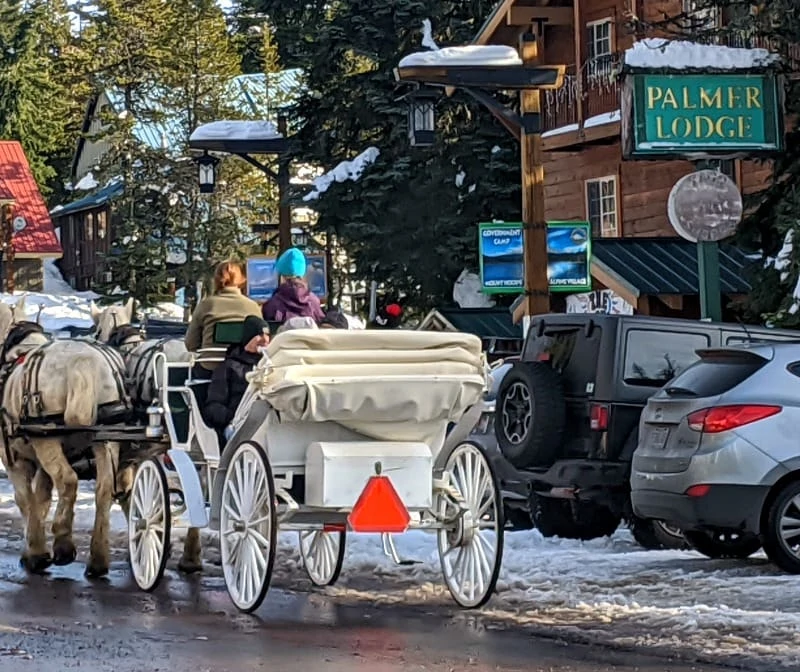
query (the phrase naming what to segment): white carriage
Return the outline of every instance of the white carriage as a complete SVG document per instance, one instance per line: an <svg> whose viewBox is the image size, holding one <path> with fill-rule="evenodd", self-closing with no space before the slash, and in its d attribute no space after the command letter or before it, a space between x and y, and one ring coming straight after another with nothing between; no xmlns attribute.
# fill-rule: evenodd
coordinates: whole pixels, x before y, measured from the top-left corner
<svg viewBox="0 0 800 672"><path fill-rule="evenodd" d="M152 590L162 577L168 556L171 530L177 527L209 527L218 531L223 573L230 597L240 610L251 613L262 603L270 583L279 529L298 531L302 561L313 584L332 585L341 573L347 532L382 532L385 552L400 563L391 534L413 528L435 532L445 581L456 603L467 608L482 606L494 591L503 551L503 510L500 489L490 462L478 446L463 440L475 422L467 410L479 408L486 384L486 369L479 339L471 335L404 331L294 330L275 335L250 382L255 394L245 419L224 447L219 446L216 433L204 424L200 411L203 382L190 380L191 362L170 363L158 355L159 403L149 410L148 436L156 442L166 430L170 445L165 454L140 463L134 480L129 521L130 558L134 577L141 589Z"/></svg>

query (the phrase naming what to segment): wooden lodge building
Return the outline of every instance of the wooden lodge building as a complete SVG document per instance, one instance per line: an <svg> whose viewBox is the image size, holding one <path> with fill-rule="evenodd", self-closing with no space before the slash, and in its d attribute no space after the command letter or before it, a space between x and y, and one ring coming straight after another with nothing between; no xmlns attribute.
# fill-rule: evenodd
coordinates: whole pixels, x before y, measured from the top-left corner
<svg viewBox="0 0 800 672"><path fill-rule="evenodd" d="M696 168L691 162L676 160L626 161L622 159L620 129L620 83L613 75L635 38L627 28L632 14L651 22L695 11L691 0L500 0L474 40L476 44L518 45L519 36L541 20L545 20L540 45L542 64L568 64L563 89L541 93L545 183L545 208L547 221L574 220L591 221L593 237L592 273L597 289L611 289L641 313L696 318L700 316L698 271L695 245L677 236L667 217L667 198L676 181ZM742 251L728 244L721 244L720 265L723 305L750 290L742 270L750 262ZM744 195L763 190L770 176L770 163L730 160L711 162L735 181ZM727 46L759 48L767 45L739 42ZM719 22L725 17L710 14L702 19ZM559 297L554 297L554 310L558 310ZM793 67L800 56L793 54Z"/></svg>

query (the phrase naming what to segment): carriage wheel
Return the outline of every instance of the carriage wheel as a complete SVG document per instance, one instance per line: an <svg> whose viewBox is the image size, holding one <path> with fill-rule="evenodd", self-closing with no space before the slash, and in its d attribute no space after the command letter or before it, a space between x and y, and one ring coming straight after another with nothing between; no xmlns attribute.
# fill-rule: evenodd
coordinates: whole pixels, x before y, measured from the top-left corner
<svg viewBox="0 0 800 672"><path fill-rule="evenodd" d="M471 443L462 443L456 447L447 459L444 471L449 472L451 485L460 493L466 508L451 526L438 531L438 545L443 575L448 588L455 601L464 608L477 608L486 603L495 589L502 560L504 536L503 503L498 480L482 449ZM451 519L455 511L453 499L444 493L437 493L436 507L440 516L446 516Z"/></svg>
<svg viewBox="0 0 800 672"><path fill-rule="evenodd" d="M140 589L149 592L155 589L163 577L170 551L171 517L169 494L166 474L158 459L152 458L141 463L137 468L132 487L128 520L129 561L133 577Z"/></svg>
<svg viewBox="0 0 800 672"><path fill-rule="evenodd" d="M300 552L306 572L314 585L320 587L331 586L337 581L341 571L344 558L346 535L345 531L337 531L331 532L319 530L299 531Z"/></svg>
<svg viewBox="0 0 800 672"><path fill-rule="evenodd" d="M261 605L269 588L273 567L277 542L277 521L275 491L273 476L266 454L261 446L248 440L237 447L227 468L223 484L220 517L220 546L222 566L227 590L236 607L246 613L251 613Z"/></svg>

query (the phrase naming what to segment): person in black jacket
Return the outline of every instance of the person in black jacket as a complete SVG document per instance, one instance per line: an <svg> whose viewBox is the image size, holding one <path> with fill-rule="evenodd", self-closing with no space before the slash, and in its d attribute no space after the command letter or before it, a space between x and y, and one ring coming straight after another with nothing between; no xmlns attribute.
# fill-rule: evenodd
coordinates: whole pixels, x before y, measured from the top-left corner
<svg viewBox="0 0 800 672"><path fill-rule="evenodd" d="M270 340L268 323L260 317L248 316L244 322L241 343L229 346L225 360L213 373L203 414L207 424L216 430L222 445L225 443L224 430L234 417L237 408L248 386L248 382L245 377L262 358L259 349L267 346Z"/></svg>

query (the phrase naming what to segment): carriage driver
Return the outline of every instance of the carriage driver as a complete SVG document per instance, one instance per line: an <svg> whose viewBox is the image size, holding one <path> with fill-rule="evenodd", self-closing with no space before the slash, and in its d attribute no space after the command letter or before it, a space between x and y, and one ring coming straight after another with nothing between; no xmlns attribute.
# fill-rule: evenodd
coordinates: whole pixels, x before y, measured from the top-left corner
<svg viewBox="0 0 800 672"><path fill-rule="evenodd" d="M217 431L222 446L225 442L224 430L234 417L238 406L248 386L246 376L255 366L261 358L260 348L264 348L270 343L270 325L260 317L248 316L244 322L240 344L233 344L228 348L224 362L213 372L205 406L202 412L206 423Z"/></svg>
<svg viewBox="0 0 800 672"><path fill-rule="evenodd" d="M258 303L241 293L246 281L242 266L234 261L226 261L217 265L214 276L214 293L202 299L198 304L193 314L186 333L185 340L186 349L193 353L200 349L214 347L214 336L216 323L241 321L250 316L261 317L261 308ZM200 362L195 365L192 372L193 377L206 380L211 378L214 370L218 367L219 362Z"/></svg>

